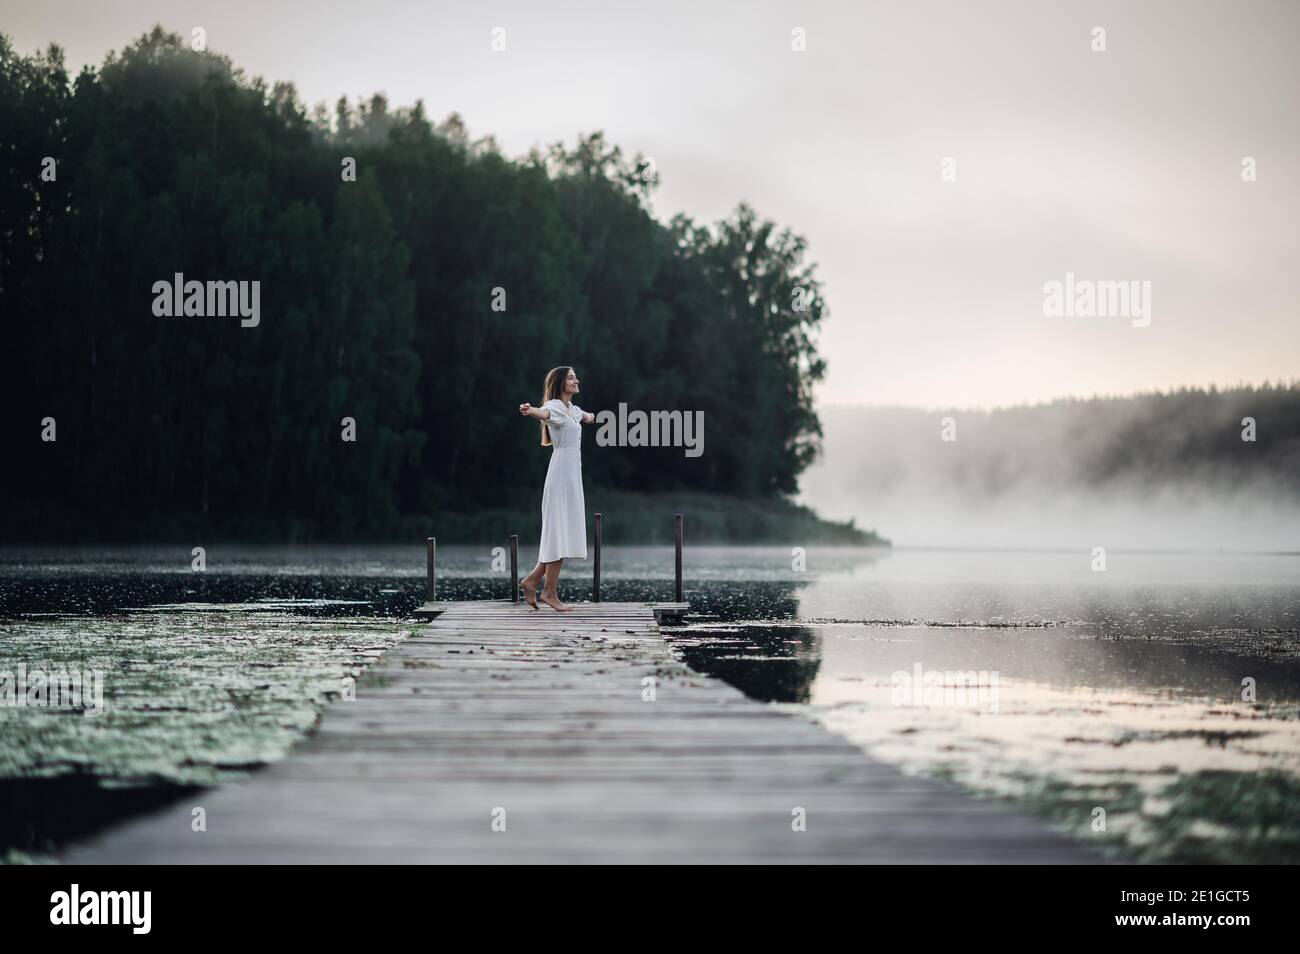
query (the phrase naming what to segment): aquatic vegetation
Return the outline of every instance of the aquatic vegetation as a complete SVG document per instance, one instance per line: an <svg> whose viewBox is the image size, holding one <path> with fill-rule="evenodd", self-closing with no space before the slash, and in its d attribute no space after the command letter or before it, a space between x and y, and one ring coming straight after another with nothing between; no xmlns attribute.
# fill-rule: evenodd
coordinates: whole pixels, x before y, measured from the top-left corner
<svg viewBox="0 0 1300 954"><path fill-rule="evenodd" d="M141 611L92 617L72 616L22 620L0 624L0 667L71 664L103 672L106 711L95 718L61 708L28 705L0 707L0 779L64 776L82 772L113 783L208 785L239 777L250 768L278 759L317 722L321 706L410 629L394 621L312 618L235 604L214 612L211 607L173 608L165 613Z"/></svg>
<svg viewBox="0 0 1300 954"><path fill-rule="evenodd" d="M1006 800L1120 859L1161 862L1294 862L1300 859L1300 609L1294 585L1255 585L1256 563L1211 586L1200 563L1195 581L1123 586L1065 585L1070 570L1041 555L998 556L1000 580L965 579L949 554L808 553L815 572L793 577L782 548L699 549L688 560L689 622L664 629L679 657L695 671L727 680L749 695L818 721L903 771L941 778L979 797ZM70 708L0 706L0 848L10 863L40 862L44 850L201 787L223 783L283 757L315 726L323 706L366 686L366 666L413 627L408 614L424 598L420 548L388 548L235 548L214 560L219 572L190 573L185 550L90 551L80 560L0 558L0 668L101 670L106 706L101 716ZM919 665L927 671L996 671L997 706L894 705L891 676ZM609 548L601 591L607 600L663 600L671 590L669 550ZM491 547L440 550L439 596L446 599L501 599L509 581L489 571ZM577 570L561 584L566 600L590 599L590 579ZM1025 583L1022 576L1046 563L1050 582Z"/></svg>

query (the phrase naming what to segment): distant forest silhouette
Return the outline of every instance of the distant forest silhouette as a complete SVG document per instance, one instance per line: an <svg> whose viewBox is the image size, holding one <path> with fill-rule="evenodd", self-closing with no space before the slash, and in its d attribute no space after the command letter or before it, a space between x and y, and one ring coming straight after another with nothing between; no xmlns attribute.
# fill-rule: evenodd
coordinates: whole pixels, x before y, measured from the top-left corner
<svg viewBox="0 0 1300 954"><path fill-rule="evenodd" d="M866 518L901 545L1024 546L1069 547L1110 542L1113 546L1171 548L1300 551L1300 383L1224 388L1195 387L1115 397L1072 398L984 411L916 407L822 408L826 453L801 479L806 499L824 516ZM948 417L956 440L943 440Z"/></svg>
<svg viewBox="0 0 1300 954"><path fill-rule="evenodd" d="M919 471L951 491L965 490L981 496L1029 486L1048 489L1146 484L1153 489L1165 484L1194 483L1204 486L1268 487L1271 496L1300 504L1300 384L1280 384L1221 389L1192 387L1126 396L1060 399L1045 403L998 408L989 411L879 407L864 409L833 408L823 414L835 420L836 467L857 489L883 490L914 481ZM956 441L941 441L941 420L953 417ZM1253 440L1242 440L1247 417L1254 421Z"/></svg>

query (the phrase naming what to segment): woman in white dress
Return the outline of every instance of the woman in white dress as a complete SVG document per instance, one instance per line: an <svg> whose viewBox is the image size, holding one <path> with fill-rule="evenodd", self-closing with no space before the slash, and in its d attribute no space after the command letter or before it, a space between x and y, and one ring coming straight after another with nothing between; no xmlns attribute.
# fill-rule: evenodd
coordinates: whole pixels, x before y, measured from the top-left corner
<svg viewBox="0 0 1300 954"><path fill-rule="evenodd" d="M520 413L541 421L541 445L553 447L544 487L542 503L542 526L538 563L521 583L527 602L535 609L539 608L536 595L537 583L545 580L540 599L559 612L573 609L559 600L557 586L561 568L565 558L586 558L585 502L582 484L581 459L581 425L594 422L594 415L584 411L571 401L579 390L579 380L571 367L561 366L549 371L544 381L543 406L534 408L529 402L519 406Z"/></svg>

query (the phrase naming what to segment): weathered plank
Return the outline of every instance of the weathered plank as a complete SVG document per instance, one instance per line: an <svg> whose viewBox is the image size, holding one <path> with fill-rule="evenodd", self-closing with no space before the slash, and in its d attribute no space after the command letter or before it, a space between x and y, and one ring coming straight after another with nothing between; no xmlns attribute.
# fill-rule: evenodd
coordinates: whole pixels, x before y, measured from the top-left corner
<svg viewBox="0 0 1300 954"><path fill-rule="evenodd" d="M441 613L366 671L354 701L330 705L316 730L283 761L240 783L209 792L118 828L64 855L76 863L671 862L1005 862L1056 863L1097 861L1091 853L1032 820L928 780L905 776L805 719L749 699L729 685L693 672L679 661L658 631L652 606L644 604L581 604L569 615L494 602L444 604ZM205 808L207 831L191 831L191 810ZM806 831L792 830L798 812L806 817Z"/></svg>

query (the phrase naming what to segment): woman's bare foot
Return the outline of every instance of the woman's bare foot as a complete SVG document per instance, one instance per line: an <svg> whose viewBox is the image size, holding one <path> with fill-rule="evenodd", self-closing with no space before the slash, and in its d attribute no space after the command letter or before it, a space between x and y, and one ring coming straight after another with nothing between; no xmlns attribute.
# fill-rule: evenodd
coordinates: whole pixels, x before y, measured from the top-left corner
<svg viewBox="0 0 1300 954"><path fill-rule="evenodd" d="M541 601L559 612L564 612L571 611L573 608L559 600L558 594L549 592L544 590L540 596Z"/></svg>
<svg viewBox="0 0 1300 954"><path fill-rule="evenodd" d="M526 602L535 610L540 608L536 598L536 584L526 578L519 583L523 591Z"/></svg>

